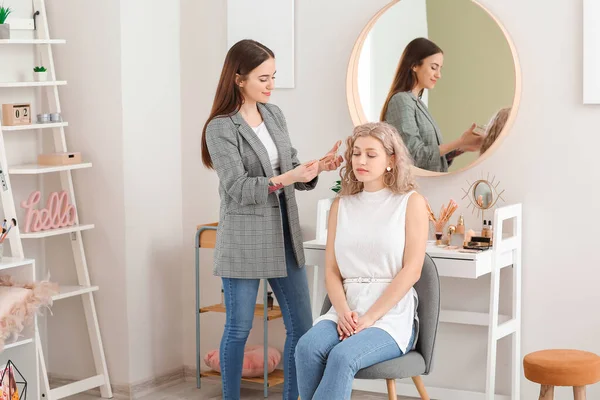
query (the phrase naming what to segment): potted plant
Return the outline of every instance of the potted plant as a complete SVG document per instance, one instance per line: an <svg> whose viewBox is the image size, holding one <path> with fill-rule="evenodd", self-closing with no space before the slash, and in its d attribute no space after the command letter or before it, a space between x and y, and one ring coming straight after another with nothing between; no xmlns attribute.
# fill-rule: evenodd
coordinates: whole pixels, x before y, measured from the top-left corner
<svg viewBox="0 0 600 400"><path fill-rule="evenodd" d="M0 7L0 39L10 39L10 25L5 23L7 17L11 14L12 10L10 7L6 7L2 4Z"/></svg>
<svg viewBox="0 0 600 400"><path fill-rule="evenodd" d="M335 180L335 185L330 188L333 191L337 194L338 193L341 191L341 180L337 180L336 182Z"/></svg>
<svg viewBox="0 0 600 400"><path fill-rule="evenodd" d="M34 68L34 72L35 80L38 81L46 81L47 79L47 69L43 66L37 66L35 67Z"/></svg>

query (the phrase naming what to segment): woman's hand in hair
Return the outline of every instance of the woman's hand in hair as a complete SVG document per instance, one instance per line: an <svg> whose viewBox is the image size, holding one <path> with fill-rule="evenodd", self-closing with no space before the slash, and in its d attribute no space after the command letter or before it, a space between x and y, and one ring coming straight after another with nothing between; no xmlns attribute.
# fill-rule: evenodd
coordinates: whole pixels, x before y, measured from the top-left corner
<svg viewBox="0 0 600 400"><path fill-rule="evenodd" d="M472 152L475 151L479 151L480 148L483 142L484 137L474 132L477 124L473 123L470 128L463 133L460 138L460 144L459 148L464 151Z"/></svg>
<svg viewBox="0 0 600 400"><path fill-rule="evenodd" d="M341 164L343 160L342 156L338 156L337 152L342 142L341 140L335 143L333 147L324 157L319 160L319 169L318 173L325 171L333 171L338 169Z"/></svg>

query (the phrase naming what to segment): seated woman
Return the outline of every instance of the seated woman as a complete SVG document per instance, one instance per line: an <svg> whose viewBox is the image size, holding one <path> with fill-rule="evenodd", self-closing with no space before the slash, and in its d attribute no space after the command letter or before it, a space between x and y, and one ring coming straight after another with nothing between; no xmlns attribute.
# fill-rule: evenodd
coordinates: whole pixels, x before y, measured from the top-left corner
<svg viewBox="0 0 600 400"><path fill-rule="evenodd" d="M424 259L428 234L428 218L426 200L414 191L416 185L411 172L411 162L407 150L395 128L387 123L379 122L357 126L347 140L346 165L342 170L342 187L339 196L332 205L329 218L326 251L326 287L332 306L328 312L314 321L313 326L298 342L295 355L300 399L350 399L354 375L361 369L386 360L399 357L413 349L418 336L417 293L412 286L419 280Z"/></svg>

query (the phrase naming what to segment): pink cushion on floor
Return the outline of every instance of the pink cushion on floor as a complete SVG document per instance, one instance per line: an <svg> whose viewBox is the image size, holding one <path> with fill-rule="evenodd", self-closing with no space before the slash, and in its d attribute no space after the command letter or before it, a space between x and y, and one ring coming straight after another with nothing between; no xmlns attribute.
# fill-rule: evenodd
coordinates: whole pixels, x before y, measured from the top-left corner
<svg viewBox="0 0 600 400"><path fill-rule="evenodd" d="M250 378L263 376L264 370L264 347L261 345L251 345L245 347L242 373L242 377ZM215 371L221 372L220 368L219 351L220 350L216 349L207 353L204 358L205 365ZM268 347L268 373L271 373L279 363L281 359L281 354L276 348Z"/></svg>

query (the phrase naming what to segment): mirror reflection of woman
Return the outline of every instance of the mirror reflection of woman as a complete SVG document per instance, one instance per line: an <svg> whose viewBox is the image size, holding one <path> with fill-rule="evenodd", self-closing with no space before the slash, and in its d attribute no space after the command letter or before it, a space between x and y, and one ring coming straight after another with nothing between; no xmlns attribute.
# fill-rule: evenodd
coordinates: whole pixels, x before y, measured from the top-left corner
<svg viewBox="0 0 600 400"><path fill-rule="evenodd" d="M380 117L381 121L391 124L398 130L412 157L416 167L435 172L447 172L454 158L466 152L472 152L479 151L483 140L482 136L474 132L477 124L473 124L459 138L448 143L443 143L442 136L439 128L421 98L425 89L432 90L440 78L444 59L443 51L433 42L425 38L418 38L411 41L404 50L399 62L392 85L385 102Z"/></svg>

